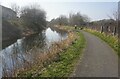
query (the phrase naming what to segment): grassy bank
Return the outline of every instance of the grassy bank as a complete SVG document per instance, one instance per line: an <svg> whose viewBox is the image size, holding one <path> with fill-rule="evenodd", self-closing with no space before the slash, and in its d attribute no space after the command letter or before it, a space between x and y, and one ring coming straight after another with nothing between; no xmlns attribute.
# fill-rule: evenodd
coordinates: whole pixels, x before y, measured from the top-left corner
<svg viewBox="0 0 120 79"><path fill-rule="evenodd" d="M44 77L60 77L69 76L69 74L73 71L77 58L78 58L82 55L82 51L85 46L85 40L82 34L81 33L77 33L77 34L79 37L67 50L60 53L60 58L58 62L55 62L53 63L43 70L43 72L41 72L41 74L37 76Z"/></svg>
<svg viewBox="0 0 120 79"><path fill-rule="evenodd" d="M120 52L119 54L120 50L117 50L120 48L118 44L118 38L114 36L110 35L106 35L105 33L101 33L98 31L89 29L85 29L85 31L86 31L93 34L94 35L98 36L100 38L107 43L117 52L118 56L120 56Z"/></svg>
<svg viewBox="0 0 120 79"><path fill-rule="evenodd" d="M79 32L72 32L73 29L70 30L70 31L67 39L59 43L58 43L55 44L56 48L54 46L53 49L56 49L48 53L43 53L48 55L44 55L45 58L43 58L42 54L40 58L44 59L44 62L42 63L48 62L47 63L52 59L53 61L50 61L52 62L48 65L44 65L44 64L42 65L42 69L41 70L41 66L36 66L30 69L31 70L24 71L18 74L16 74L20 77L58 77L69 76L70 72L71 74L73 70L77 60L82 54L82 51L85 46L85 40L83 35ZM57 58L57 60L55 60L52 58ZM57 47L56 45L57 44ZM57 49L59 50L56 50Z"/></svg>

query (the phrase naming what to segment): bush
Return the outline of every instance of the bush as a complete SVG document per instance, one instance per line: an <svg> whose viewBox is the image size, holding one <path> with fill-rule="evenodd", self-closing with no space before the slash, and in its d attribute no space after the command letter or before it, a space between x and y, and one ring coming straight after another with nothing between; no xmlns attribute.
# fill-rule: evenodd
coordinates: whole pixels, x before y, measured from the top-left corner
<svg viewBox="0 0 120 79"><path fill-rule="evenodd" d="M23 21L24 26L27 27L27 28L32 30L36 32L43 31L41 30L45 29L46 25L46 15L45 11L36 6L30 6L32 7L26 6L28 7L24 7L21 11L21 13L20 17Z"/></svg>

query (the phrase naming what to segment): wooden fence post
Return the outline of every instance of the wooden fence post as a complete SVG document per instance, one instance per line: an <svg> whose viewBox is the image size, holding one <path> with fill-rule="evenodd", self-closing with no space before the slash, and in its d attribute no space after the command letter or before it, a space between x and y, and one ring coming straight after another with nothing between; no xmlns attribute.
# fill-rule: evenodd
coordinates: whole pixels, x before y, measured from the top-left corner
<svg viewBox="0 0 120 79"><path fill-rule="evenodd" d="M116 25L114 28L113 34L115 37L116 33Z"/></svg>
<svg viewBox="0 0 120 79"><path fill-rule="evenodd" d="M103 33L103 26L101 26L101 33Z"/></svg>

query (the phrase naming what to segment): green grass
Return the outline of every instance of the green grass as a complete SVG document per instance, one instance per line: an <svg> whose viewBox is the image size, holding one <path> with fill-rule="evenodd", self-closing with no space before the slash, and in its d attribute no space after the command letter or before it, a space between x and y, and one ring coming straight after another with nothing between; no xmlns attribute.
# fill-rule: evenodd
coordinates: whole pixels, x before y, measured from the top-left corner
<svg viewBox="0 0 120 79"><path fill-rule="evenodd" d="M89 29L85 29L85 31L86 31L93 34L94 35L98 36L100 38L107 43L117 52L118 56L120 56L120 52L119 54L120 50L117 49L120 49L120 46L118 44L118 38L114 36L110 35L106 35L105 33L101 33L98 31L93 30Z"/></svg>
<svg viewBox="0 0 120 79"><path fill-rule="evenodd" d="M85 46L85 40L83 35L79 32L77 33L79 37L78 40L75 41L74 44L73 44L65 51L60 53L60 60L57 62L55 62L47 67L39 76L42 77L62 77L67 76L73 71L77 58L78 58L82 55L82 51Z"/></svg>
<svg viewBox="0 0 120 79"><path fill-rule="evenodd" d="M79 32L77 32L78 38L78 39L73 42L66 50L59 53L59 60L55 62L54 62L46 67L44 68L42 69L44 70L37 72L34 76L32 73L34 72L29 72L24 75L26 77L63 77L68 76L73 72L75 65L79 59L82 55L82 51L85 46L86 42L85 44L85 40L83 34Z"/></svg>

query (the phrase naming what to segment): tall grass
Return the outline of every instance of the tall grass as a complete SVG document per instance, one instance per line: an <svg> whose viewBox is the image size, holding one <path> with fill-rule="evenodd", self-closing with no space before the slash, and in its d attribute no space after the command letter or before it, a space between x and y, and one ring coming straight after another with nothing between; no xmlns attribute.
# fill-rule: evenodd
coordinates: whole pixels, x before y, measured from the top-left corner
<svg viewBox="0 0 120 79"><path fill-rule="evenodd" d="M31 76L36 76L36 73L40 73L40 70L41 72L43 68L48 66L50 64L54 62L59 60L59 56L60 52L61 52L67 49L71 43L71 42L75 40L76 36L73 32L69 32L68 35L67 39L64 40L59 42L53 43L49 50L48 50L45 52L38 54L35 60L36 60L36 63L34 64L33 65L31 68L18 72L16 76L23 76L21 77L26 76L24 77L28 76L26 77Z"/></svg>
<svg viewBox="0 0 120 79"><path fill-rule="evenodd" d="M82 55L82 51L85 46L85 40L82 34L81 33L77 33L78 37L77 40L72 43L72 44L67 50L60 53L60 57L59 61L53 63L46 68L39 74L36 76L41 77L60 77L69 76L70 72L71 74L73 70L77 59L78 58Z"/></svg>
<svg viewBox="0 0 120 79"><path fill-rule="evenodd" d="M39 61L38 65L33 66L31 69L24 71L18 73L17 76L20 77L58 77L67 76L73 71L75 63L76 63L77 58L82 55L82 50L85 46L85 41L84 37L81 33L77 32L73 32L73 28L72 28L68 30L68 36L67 39L63 40L64 41L54 43L50 49L49 51L41 53L42 54L37 57L39 57ZM64 27L61 27L61 29L64 29ZM68 29L67 26L65 27Z"/></svg>

